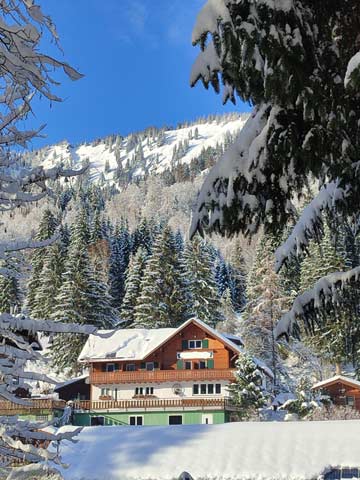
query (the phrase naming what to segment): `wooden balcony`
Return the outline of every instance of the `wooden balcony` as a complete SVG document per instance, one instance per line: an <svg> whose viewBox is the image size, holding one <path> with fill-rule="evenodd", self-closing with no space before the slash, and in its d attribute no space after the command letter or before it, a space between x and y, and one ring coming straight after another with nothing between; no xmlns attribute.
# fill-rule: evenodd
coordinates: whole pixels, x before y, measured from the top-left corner
<svg viewBox="0 0 360 480"><path fill-rule="evenodd" d="M43 399L26 399L27 405L18 404L8 401L0 401L0 416L19 415L36 415L47 414L57 409L63 409L66 403L66 402L61 400Z"/></svg>
<svg viewBox="0 0 360 480"><path fill-rule="evenodd" d="M234 369L201 369L197 370L160 370L146 371L144 370L128 372L124 371L104 372L91 371L90 376L90 383L103 385L110 384L132 383L136 384L143 383L178 382L185 381L199 381L234 380Z"/></svg>
<svg viewBox="0 0 360 480"><path fill-rule="evenodd" d="M137 409L145 411L151 409L160 409L164 410L192 408L207 409L215 408L216 409L233 409L234 407L230 400L226 398L180 398L178 399L141 399L131 400L109 401L82 401L74 402L74 409L77 410L89 411L106 410L117 410L130 411Z"/></svg>

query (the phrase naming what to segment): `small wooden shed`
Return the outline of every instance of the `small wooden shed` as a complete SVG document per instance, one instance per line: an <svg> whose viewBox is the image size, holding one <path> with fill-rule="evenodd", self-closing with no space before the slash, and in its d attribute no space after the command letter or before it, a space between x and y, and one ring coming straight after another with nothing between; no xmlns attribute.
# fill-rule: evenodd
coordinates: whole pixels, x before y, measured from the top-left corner
<svg viewBox="0 0 360 480"><path fill-rule="evenodd" d="M334 404L337 405L350 406L360 412L360 381L341 375L335 375L335 376L315 384L311 389L320 391L324 394L329 396Z"/></svg>

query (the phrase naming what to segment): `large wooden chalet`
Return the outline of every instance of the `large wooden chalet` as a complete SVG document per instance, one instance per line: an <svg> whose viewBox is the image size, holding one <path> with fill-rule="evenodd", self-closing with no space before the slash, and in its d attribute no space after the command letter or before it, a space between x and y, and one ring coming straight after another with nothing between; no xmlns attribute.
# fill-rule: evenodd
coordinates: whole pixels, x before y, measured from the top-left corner
<svg viewBox="0 0 360 480"><path fill-rule="evenodd" d="M121 424L142 425L153 425L211 423L223 423L231 419L231 413L234 409L229 402L227 387L233 380L233 374L236 360L242 348L241 340L237 337L221 334L198 319L190 319L178 328L169 328L152 330L138 329L123 329L105 332L100 336L90 335L78 360L89 367L90 401L75 402L74 424L83 425L117 425ZM271 376L271 372L259 362L259 367L264 373L264 382Z"/></svg>

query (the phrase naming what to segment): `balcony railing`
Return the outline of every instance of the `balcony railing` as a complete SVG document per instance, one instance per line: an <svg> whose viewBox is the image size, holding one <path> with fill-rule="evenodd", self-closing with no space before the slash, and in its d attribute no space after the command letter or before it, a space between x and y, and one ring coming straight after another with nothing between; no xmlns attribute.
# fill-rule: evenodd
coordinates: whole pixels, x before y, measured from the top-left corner
<svg viewBox="0 0 360 480"><path fill-rule="evenodd" d="M234 369L200 369L198 370L161 370L126 372L122 371L106 372L102 372L92 371L90 374L90 383L95 384L110 384L133 383L151 383L188 381L229 380L234 380Z"/></svg>
<svg viewBox="0 0 360 480"><path fill-rule="evenodd" d="M0 416L16 415L27 414L41 414L45 412L50 412L56 409L63 409L66 403L66 402L61 400L43 399L23 399L28 403L25 405L16 403L8 401L0 401Z"/></svg>
<svg viewBox="0 0 360 480"><path fill-rule="evenodd" d="M94 410L119 410L130 411L134 409L140 409L145 410L159 408L159 409L186 408L196 407L201 409L210 408L232 409L233 405L229 399L225 398L180 398L178 399L153 399L106 401L80 401L74 402L74 406L75 410L83 410L87 411Z"/></svg>

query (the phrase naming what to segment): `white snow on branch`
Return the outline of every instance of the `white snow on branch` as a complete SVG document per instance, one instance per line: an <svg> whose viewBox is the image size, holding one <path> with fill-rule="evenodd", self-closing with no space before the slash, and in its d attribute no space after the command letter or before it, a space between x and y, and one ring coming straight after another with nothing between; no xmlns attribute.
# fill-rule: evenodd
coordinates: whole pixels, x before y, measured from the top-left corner
<svg viewBox="0 0 360 480"><path fill-rule="evenodd" d="M283 315L277 324L275 331L276 338L284 334L289 335L292 331L298 319L306 317L306 310L310 307L315 309L320 309L328 303L337 304L339 300L341 290L351 283L357 283L360 279L360 266L348 271L331 273L317 281L312 289L307 290L301 295L296 298L290 311Z"/></svg>
<svg viewBox="0 0 360 480"><path fill-rule="evenodd" d="M350 87L354 78L354 73L357 71L358 74L360 74L360 52L357 52L350 60L347 66L347 69L344 80L344 85L346 89L349 85L350 85Z"/></svg>
<svg viewBox="0 0 360 480"><path fill-rule="evenodd" d="M231 22L230 14L227 6L225 0L208 0L204 6L199 13L192 33L192 41L195 45L200 39L203 36L204 32L208 32L212 33L217 31L220 20L224 23Z"/></svg>
<svg viewBox="0 0 360 480"><path fill-rule="evenodd" d="M254 111L248 119L233 145L227 150L223 156L210 171L205 180L199 194L193 214L190 235L193 236L197 230L202 231L201 223L205 216L212 225L216 222L222 223L223 207L230 206L234 198L233 179L241 175L249 183L255 179L260 183L264 181L264 176L262 172L264 153L269 125L273 122L276 115L276 108L272 109L271 114L267 116L268 105L264 104ZM258 201L255 196L245 192L243 195L237 194L237 200L242 203L242 209L247 206L251 211L257 207ZM249 231L252 228L250 224Z"/></svg>
<svg viewBox="0 0 360 480"><path fill-rule="evenodd" d="M203 51L200 52L194 63L192 67L190 78L190 85L193 86L195 85L199 78L202 78L204 83L207 85L211 80L212 77L222 70L219 57L216 51L213 41L210 41Z"/></svg>
<svg viewBox="0 0 360 480"><path fill-rule="evenodd" d="M331 182L322 187L314 199L305 208L287 240L275 251L275 269L277 273L283 264L292 256L298 255L309 245L309 240L315 236L316 232L316 226L321 218L322 211L326 208L332 208L340 201L344 199L346 195L346 191L338 186L338 182Z"/></svg>

